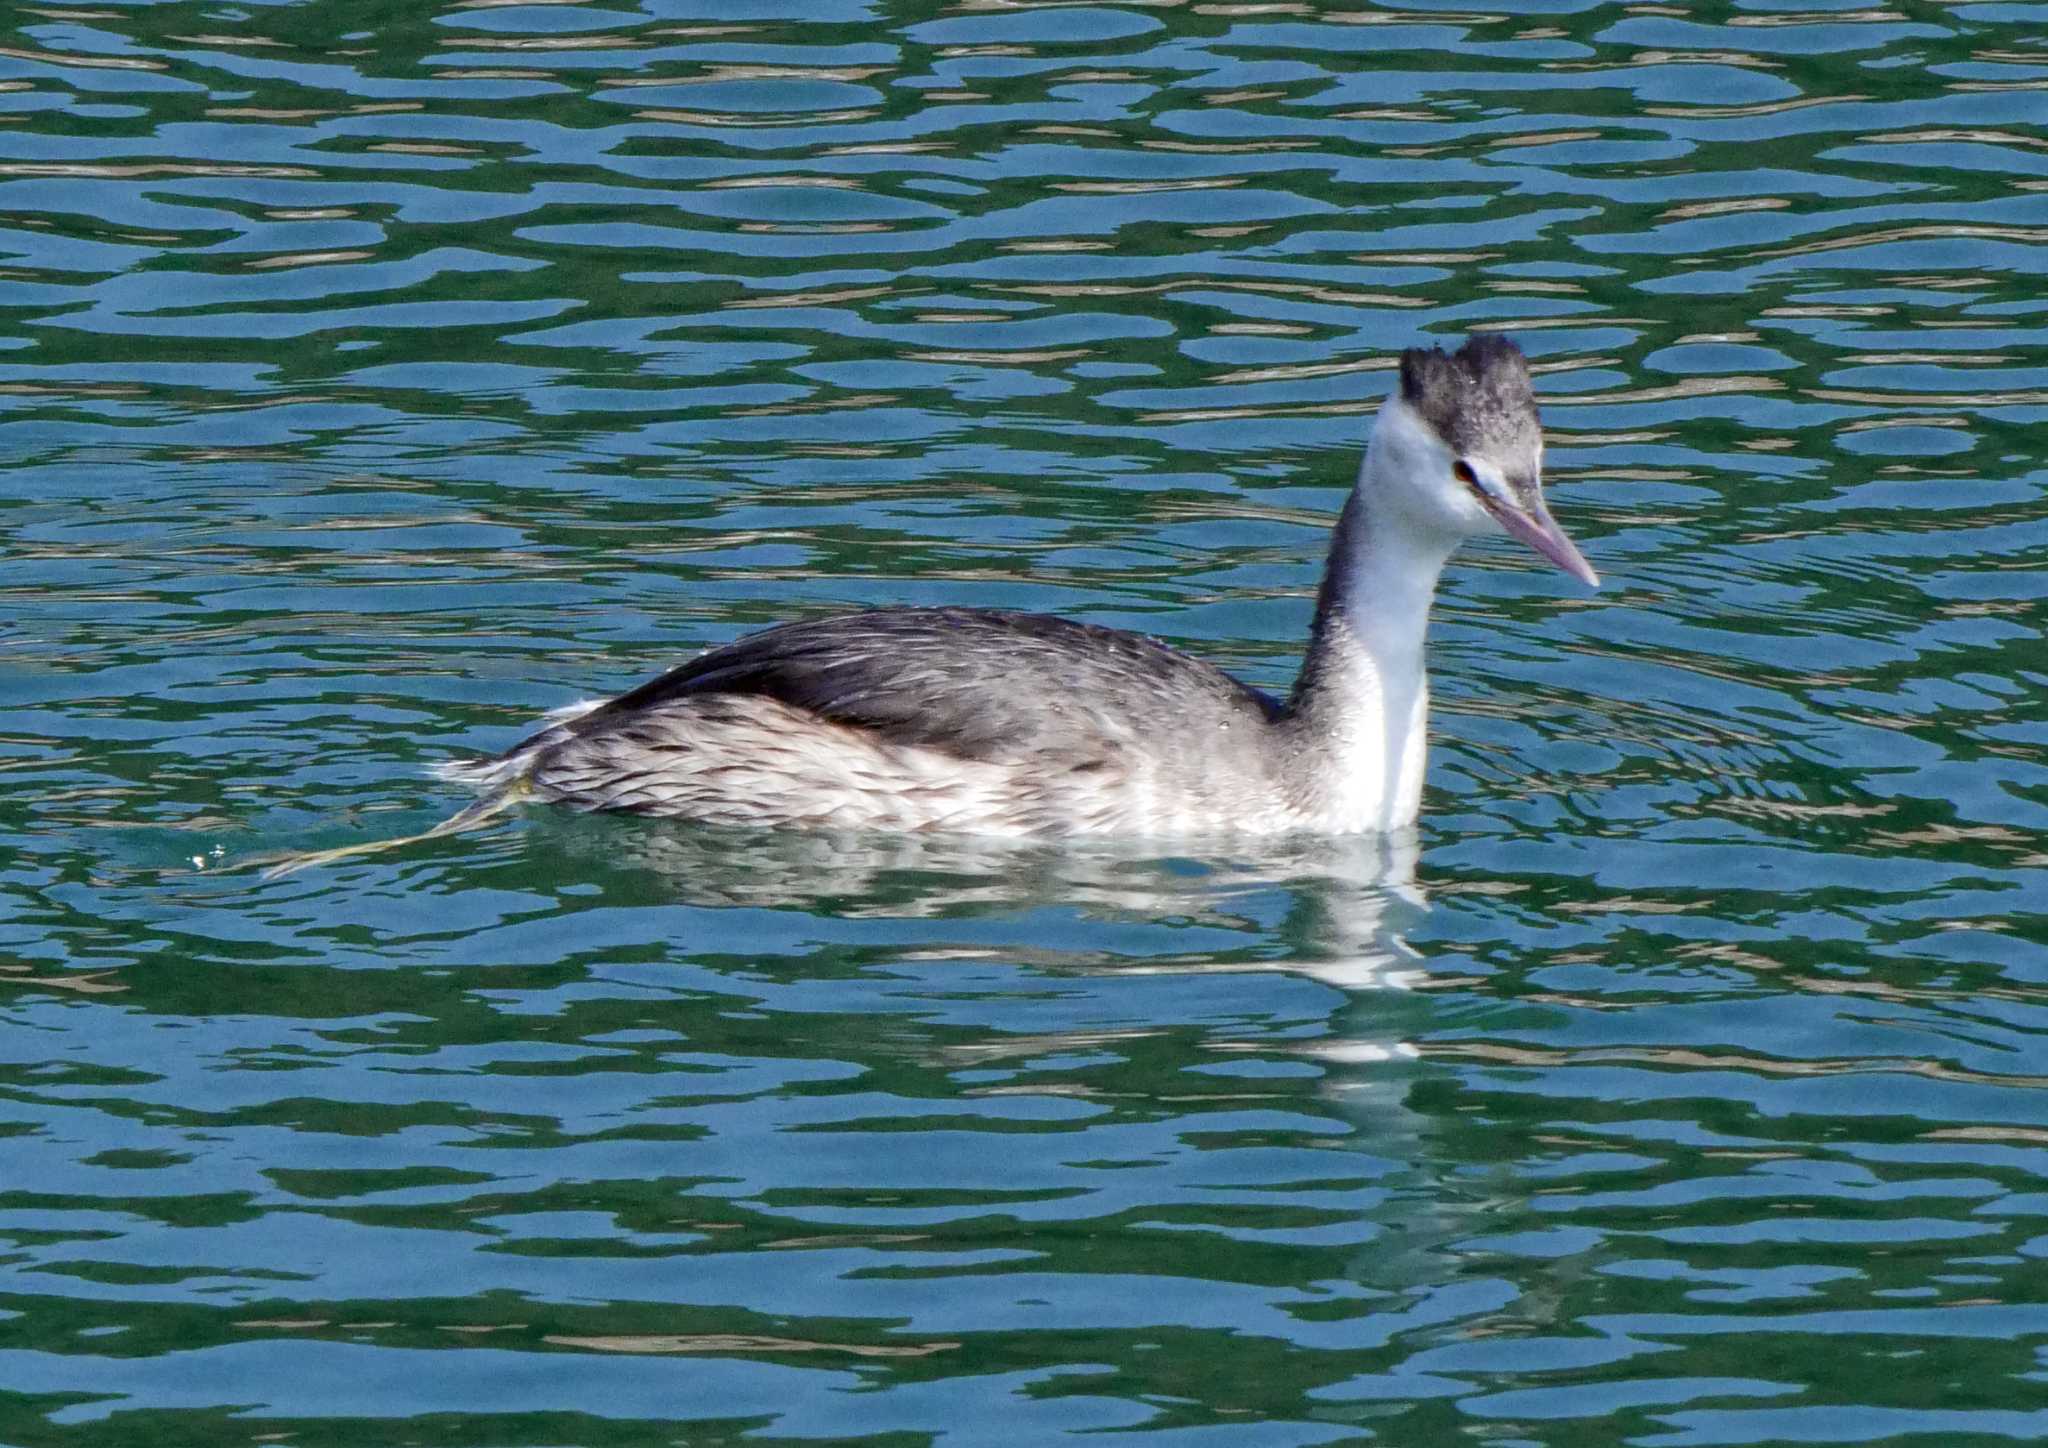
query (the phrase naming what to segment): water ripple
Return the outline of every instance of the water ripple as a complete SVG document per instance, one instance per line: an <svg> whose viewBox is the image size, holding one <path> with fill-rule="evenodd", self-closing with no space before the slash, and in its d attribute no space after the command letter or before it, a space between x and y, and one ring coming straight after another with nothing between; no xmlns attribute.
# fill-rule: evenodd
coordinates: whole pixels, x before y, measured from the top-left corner
<svg viewBox="0 0 2048 1448"><path fill-rule="evenodd" d="M174 3L16 13L0 36L0 772L0 1322L0 1438L24 1443L439 1436L537 1444L694 1436L956 1443L1144 1433L1151 1441L1713 1443L2039 1440L2048 996L2041 468L2039 6L1868 9L1227 5L490 5L210 8ZM1420 853L1319 844L1219 859L777 838L550 817L266 885L228 867L249 854L423 828L450 807L423 765L502 744L530 716L779 618L886 600L1045 608L1157 633L1273 687L1290 676L1328 523L1397 349L1479 329L1518 335L1544 395L1553 499L1610 584L1579 599L1508 547L1475 547L1448 580L1435 627L1437 735Z"/></svg>

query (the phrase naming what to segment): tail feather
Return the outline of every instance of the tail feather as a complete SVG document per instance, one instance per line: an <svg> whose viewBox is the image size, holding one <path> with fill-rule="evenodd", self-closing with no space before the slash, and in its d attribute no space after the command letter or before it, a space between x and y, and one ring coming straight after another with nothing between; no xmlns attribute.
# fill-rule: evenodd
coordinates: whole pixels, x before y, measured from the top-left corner
<svg viewBox="0 0 2048 1448"><path fill-rule="evenodd" d="M541 717L539 728L524 741L502 755L486 758L445 761L430 767L430 773L440 779L481 789L499 789L526 778L540 753L567 736L560 730L562 726L603 706L604 700L586 699L550 710Z"/></svg>
<svg viewBox="0 0 2048 1448"><path fill-rule="evenodd" d="M246 863L262 865L261 879L273 880L310 868L447 836L482 825L520 803L528 793L521 778L513 778L495 793L468 806L422 832L318 851L285 853L258 857Z"/></svg>
<svg viewBox="0 0 2048 1448"><path fill-rule="evenodd" d="M515 783L525 778L533 761L532 751L520 750L506 755L488 758L448 760L430 766L429 773L437 779L485 790L495 790Z"/></svg>
<svg viewBox="0 0 2048 1448"><path fill-rule="evenodd" d="M304 869L451 835L486 823L531 796L530 775L541 752L561 738L559 727L602 706L603 700L583 700L551 711L543 717L541 730L505 754L488 758L444 761L429 768L436 778L487 791L484 797L423 832L320 851L296 852L259 857L248 863L263 865L262 879L277 879Z"/></svg>

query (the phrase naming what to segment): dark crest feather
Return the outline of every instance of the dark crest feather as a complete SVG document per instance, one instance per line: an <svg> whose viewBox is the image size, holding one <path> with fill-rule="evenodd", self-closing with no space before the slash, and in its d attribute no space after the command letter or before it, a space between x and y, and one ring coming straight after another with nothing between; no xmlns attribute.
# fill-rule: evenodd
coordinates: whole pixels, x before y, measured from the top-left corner
<svg viewBox="0 0 2048 1448"><path fill-rule="evenodd" d="M1527 450L1540 428L1527 361L1517 344L1502 334L1484 333L1473 336L1453 354L1438 348L1410 348L1400 358L1401 397L1460 455L1481 453L1505 460Z"/></svg>

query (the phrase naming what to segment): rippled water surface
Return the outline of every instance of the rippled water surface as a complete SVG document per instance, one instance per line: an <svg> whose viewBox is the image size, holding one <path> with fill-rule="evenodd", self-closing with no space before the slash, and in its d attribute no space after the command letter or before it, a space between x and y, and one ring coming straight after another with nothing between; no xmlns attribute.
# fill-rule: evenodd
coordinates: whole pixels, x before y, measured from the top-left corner
<svg viewBox="0 0 2048 1448"><path fill-rule="evenodd" d="M0 13L0 1444L1054 1443L1977 1444L2048 1439L2048 514L2045 510L2048 4L1609 4L1007 3L225 4L90 0ZM1436 741L1418 850L1323 844L1212 858L743 835L546 814L266 883L243 861L425 828L459 801L425 766L506 744L535 712L612 689L765 622L892 599L1039 608L1150 631L1274 687L1290 678L1329 522L1400 347L1511 329L1540 370L1555 506L1609 582L1589 595L1501 542L1454 565L1435 625Z"/></svg>

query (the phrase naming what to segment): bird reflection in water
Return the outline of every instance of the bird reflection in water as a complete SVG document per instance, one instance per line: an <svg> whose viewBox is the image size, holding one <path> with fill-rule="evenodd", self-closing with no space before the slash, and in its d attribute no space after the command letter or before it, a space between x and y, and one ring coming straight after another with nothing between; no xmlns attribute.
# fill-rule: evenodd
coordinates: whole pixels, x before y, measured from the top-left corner
<svg viewBox="0 0 2048 1448"><path fill-rule="evenodd" d="M1100 930L1067 930L1050 939L1003 947L1008 959L1073 969L1174 972L1287 970L1348 991L1409 988L1423 972L1421 958L1400 934L1428 909L1416 879L1417 831L1245 842L1215 854L1172 853L1159 843L1062 840L1055 845L960 836L770 831L719 828L678 821L633 821L548 814L533 818L526 863L558 879L610 879L607 893L654 880L670 899L697 906L789 907L835 918L947 919L1066 910L1096 924L1122 922L1202 935L1164 952L1107 950ZM539 857L560 851L559 868Z"/></svg>

